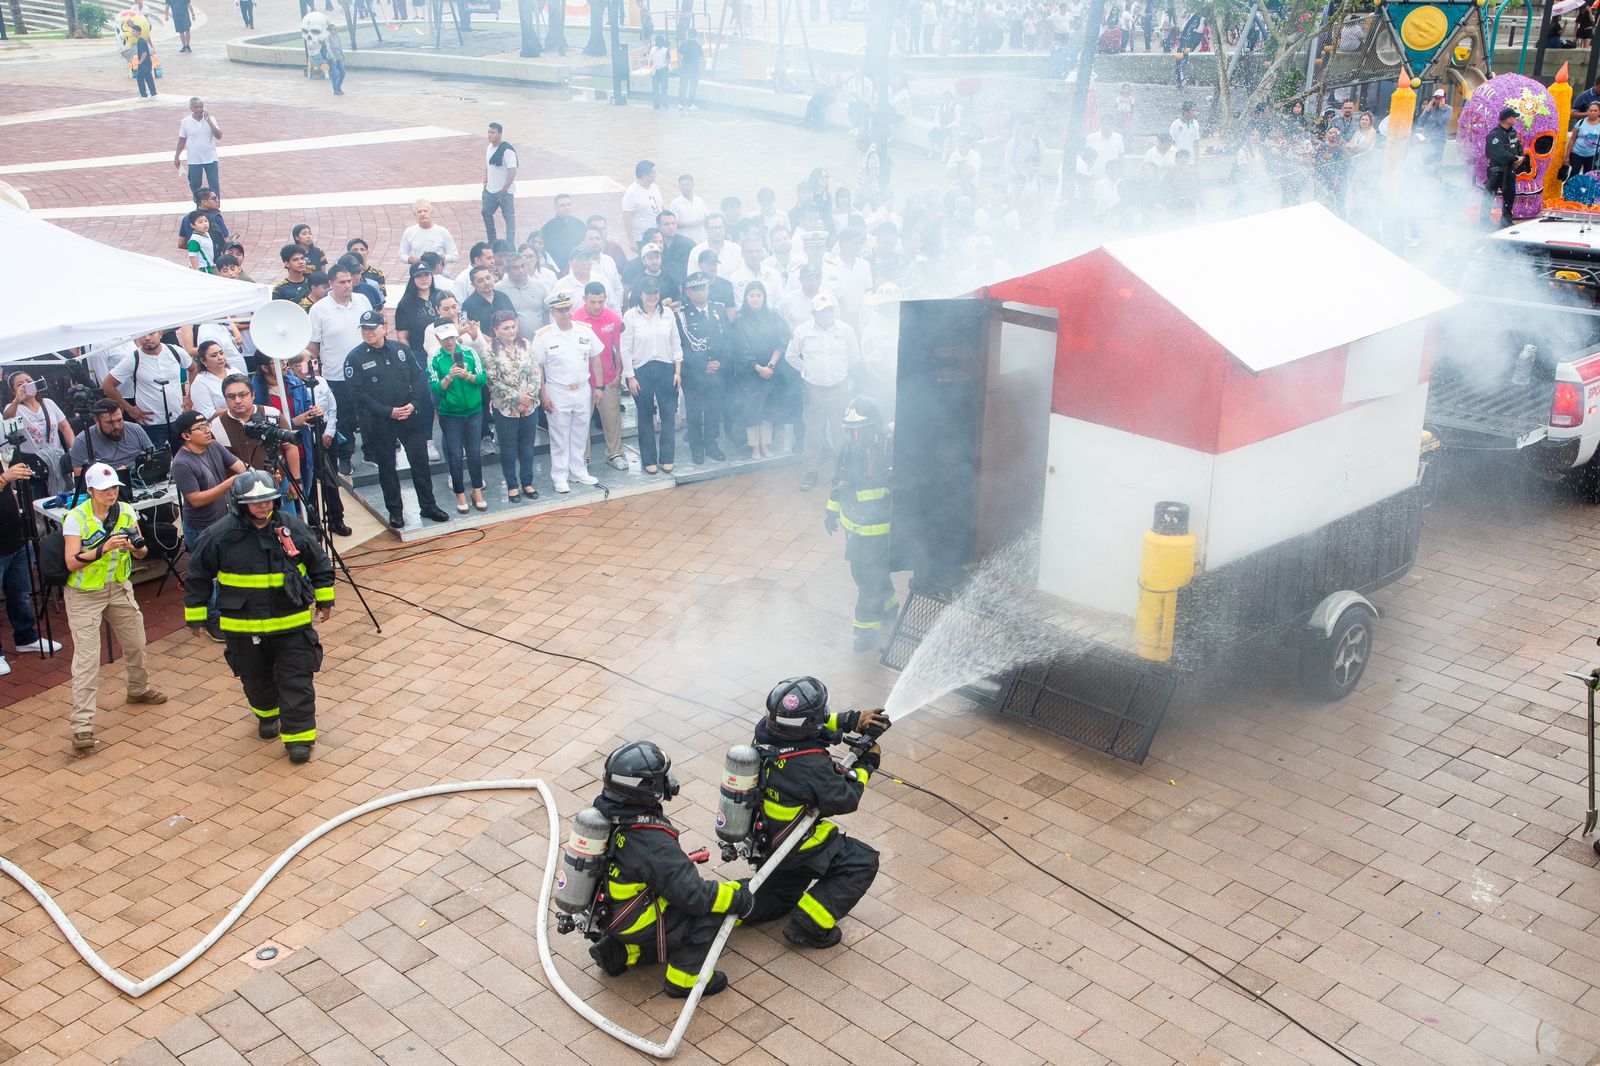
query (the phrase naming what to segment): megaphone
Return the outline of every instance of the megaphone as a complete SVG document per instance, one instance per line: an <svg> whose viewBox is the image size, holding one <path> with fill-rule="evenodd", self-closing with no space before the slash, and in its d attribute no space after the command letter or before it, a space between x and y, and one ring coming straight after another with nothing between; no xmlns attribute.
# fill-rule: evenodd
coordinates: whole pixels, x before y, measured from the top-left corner
<svg viewBox="0 0 1600 1066"><path fill-rule="evenodd" d="M251 335L258 351L272 360L281 362L295 359L305 351L310 338L311 329L307 313L295 303L285 300L273 299L256 311L251 320Z"/></svg>

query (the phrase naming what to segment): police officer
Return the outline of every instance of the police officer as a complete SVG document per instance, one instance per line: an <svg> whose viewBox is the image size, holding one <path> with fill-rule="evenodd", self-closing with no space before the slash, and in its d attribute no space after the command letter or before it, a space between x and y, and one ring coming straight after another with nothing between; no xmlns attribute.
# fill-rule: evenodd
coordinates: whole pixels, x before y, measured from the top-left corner
<svg viewBox="0 0 1600 1066"><path fill-rule="evenodd" d="M552 321L535 332L530 350L542 373L541 403L548 423L552 479L556 493L570 492L569 479L589 487L598 484L598 479L588 472L585 456L594 402L590 386L592 363L598 360L604 346L587 323L573 321L573 293L559 288L546 298L545 305Z"/></svg>
<svg viewBox="0 0 1600 1066"><path fill-rule="evenodd" d="M807 808L814 808L819 816L808 835L767 878L756 893L754 908L743 921L757 924L790 915L783 936L798 947L829 948L841 942L838 922L863 898L875 878L879 863L878 851L844 834L827 816L855 812L872 773L878 769L881 755L875 742L849 771L835 761L827 748L846 732L875 736L890 727L889 719L880 709L831 714L826 687L814 677L795 677L779 682L768 695L766 716L755 725L755 745L764 751L760 830L767 855L779 848Z"/></svg>
<svg viewBox="0 0 1600 1066"><path fill-rule="evenodd" d="M225 637L227 662L239 678L262 739L280 738L292 763L308 762L316 736L314 676L323 662L322 646L311 621L314 608L319 622L328 620L334 601L333 565L310 529L296 517L279 511L280 488L269 473L249 470L235 478L229 492L231 513L208 528L194 547L185 581L185 619L192 632L204 639L208 603L216 582L219 625Z"/></svg>
<svg viewBox="0 0 1600 1066"><path fill-rule="evenodd" d="M671 998L688 996L726 914L748 915L755 901L740 881L703 881L678 842L679 832L664 815L663 804L677 795L679 787L668 757L651 741L632 741L615 750L605 762L602 792L593 804L614 826L607 851L605 935L589 949L591 956L611 976L621 976L631 965L666 961L665 992ZM702 995L713 996L727 986L726 974L715 970Z"/></svg>
<svg viewBox="0 0 1600 1066"><path fill-rule="evenodd" d="M892 466L891 443L876 401L863 395L851 401L843 420L846 440L839 454L826 507L825 530L832 536L842 524L846 534L846 558L858 591L853 622L855 652L871 651L885 622L891 620L899 606L892 581L889 545L891 503L889 477Z"/></svg>
<svg viewBox="0 0 1600 1066"><path fill-rule="evenodd" d="M380 311L367 311L360 317L361 344L346 357L344 378L362 417L362 437L367 456L377 467L390 527L399 530L405 523L395 456L396 441L405 449L413 485L422 516L438 523L449 519L435 501L427 445L431 437L434 411L429 378L420 358L399 342L386 339L384 318Z"/></svg>
<svg viewBox="0 0 1600 1066"><path fill-rule="evenodd" d="M1487 161L1486 189L1490 196L1484 200L1484 215L1489 212L1493 194L1499 192L1502 202L1501 227L1514 224L1513 210L1516 193L1516 176L1520 173L1531 172L1532 166L1514 124L1520 113L1516 108L1506 107L1500 111L1498 125L1488 132L1485 142L1485 153Z"/></svg>
<svg viewBox="0 0 1600 1066"><path fill-rule="evenodd" d="M681 375L686 421L686 435L693 462L698 465L709 459L724 461L726 456L717 443L722 424L728 374L723 372L724 365L729 365L731 341L726 307L708 298L710 278L697 270L682 285L687 302L675 308L683 355Z"/></svg>

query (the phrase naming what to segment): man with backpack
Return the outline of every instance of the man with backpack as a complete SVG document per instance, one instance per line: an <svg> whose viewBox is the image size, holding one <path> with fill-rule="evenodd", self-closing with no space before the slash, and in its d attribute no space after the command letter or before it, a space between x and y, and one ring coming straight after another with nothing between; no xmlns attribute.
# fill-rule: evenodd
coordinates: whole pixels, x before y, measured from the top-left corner
<svg viewBox="0 0 1600 1066"><path fill-rule="evenodd" d="M172 441L171 424L184 409L184 383L187 360L172 346L163 342L160 331L136 338L134 349L113 366L100 384L105 396L120 407L128 420L140 424L155 448L168 447Z"/></svg>

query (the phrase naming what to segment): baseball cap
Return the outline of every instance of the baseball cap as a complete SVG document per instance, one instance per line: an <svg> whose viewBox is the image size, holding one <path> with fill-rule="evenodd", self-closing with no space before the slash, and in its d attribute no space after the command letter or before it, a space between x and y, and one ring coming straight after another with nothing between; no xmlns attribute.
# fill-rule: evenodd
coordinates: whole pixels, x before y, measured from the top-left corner
<svg viewBox="0 0 1600 1066"><path fill-rule="evenodd" d="M653 253L658 254L662 254L662 249L659 244L652 242L644 245L641 251L641 256L648 255Z"/></svg>
<svg viewBox="0 0 1600 1066"><path fill-rule="evenodd" d="M447 322L441 322L435 325L435 334L438 339L455 338L459 336L459 332L457 328L454 324Z"/></svg>
<svg viewBox="0 0 1600 1066"><path fill-rule="evenodd" d="M182 412L174 421L174 433L180 437L191 430L198 424L206 422L206 417L199 412L191 410Z"/></svg>
<svg viewBox="0 0 1600 1066"><path fill-rule="evenodd" d="M409 276L413 278L424 273L431 275L433 271L427 263L419 261L419 262L411 265L409 272Z"/></svg>
<svg viewBox="0 0 1600 1066"><path fill-rule="evenodd" d="M1509 118L1513 118L1518 117L1520 113L1516 108L1510 107L1505 107L1499 113L1498 120L1503 121Z"/></svg>
<svg viewBox="0 0 1600 1066"><path fill-rule="evenodd" d="M573 298L570 292L563 290L558 290L548 295L545 301L545 306L552 310L569 310L573 304Z"/></svg>
<svg viewBox="0 0 1600 1066"><path fill-rule="evenodd" d="M811 300L811 307L814 312L818 312L833 309L837 306L833 297L826 293L819 293Z"/></svg>
<svg viewBox="0 0 1600 1066"><path fill-rule="evenodd" d="M101 490L119 486L123 484L114 469L105 463L93 463L85 473L85 483L88 488L94 490Z"/></svg>
<svg viewBox="0 0 1600 1066"><path fill-rule="evenodd" d="M1434 91L1433 96L1436 98L1442 98L1446 96L1446 92L1443 88L1439 88Z"/></svg>
<svg viewBox="0 0 1600 1066"><path fill-rule="evenodd" d="M688 276L683 285L684 289L693 288L706 287L710 284L710 279L704 272L696 271Z"/></svg>
<svg viewBox="0 0 1600 1066"><path fill-rule="evenodd" d="M376 327L384 325L384 318L381 312L370 310L361 314L359 325L362 328Z"/></svg>

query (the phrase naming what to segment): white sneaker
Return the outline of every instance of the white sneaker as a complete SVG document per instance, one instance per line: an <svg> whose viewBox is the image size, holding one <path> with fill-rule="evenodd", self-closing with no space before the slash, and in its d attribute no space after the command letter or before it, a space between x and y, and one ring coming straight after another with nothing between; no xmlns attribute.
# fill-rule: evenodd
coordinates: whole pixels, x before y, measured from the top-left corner
<svg viewBox="0 0 1600 1066"><path fill-rule="evenodd" d="M610 458L608 461L609 465L615 469L624 471L629 469L629 464L627 458L621 455Z"/></svg>
<svg viewBox="0 0 1600 1066"><path fill-rule="evenodd" d="M5 659L3 655L0 655L0 676L8 675L11 672L11 668Z"/></svg>
<svg viewBox="0 0 1600 1066"><path fill-rule="evenodd" d="M574 475L573 479L583 485L588 486L598 485L599 479L587 473L582 474Z"/></svg>
<svg viewBox="0 0 1600 1066"><path fill-rule="evenodd" d="M26 645L18 645L16 649L17 653L47 651L51 653L59 652L64 648L61 643L54 641L47 641L41 637Z"/></svg>
<svg viewBox="0 0 1600 1066"><path fill-rule="evenodd" d="M554 482L554 488L557 493L565 494L570 492L570 486L565 482Z"/></svg>
<svg viewBox="0 0 1600 1066"><path fill-rule="evenodd" d="M431 439L427 443L427 451L429 462L437 462L441 461L441 457L438 451L436 444Z"/></svg>

